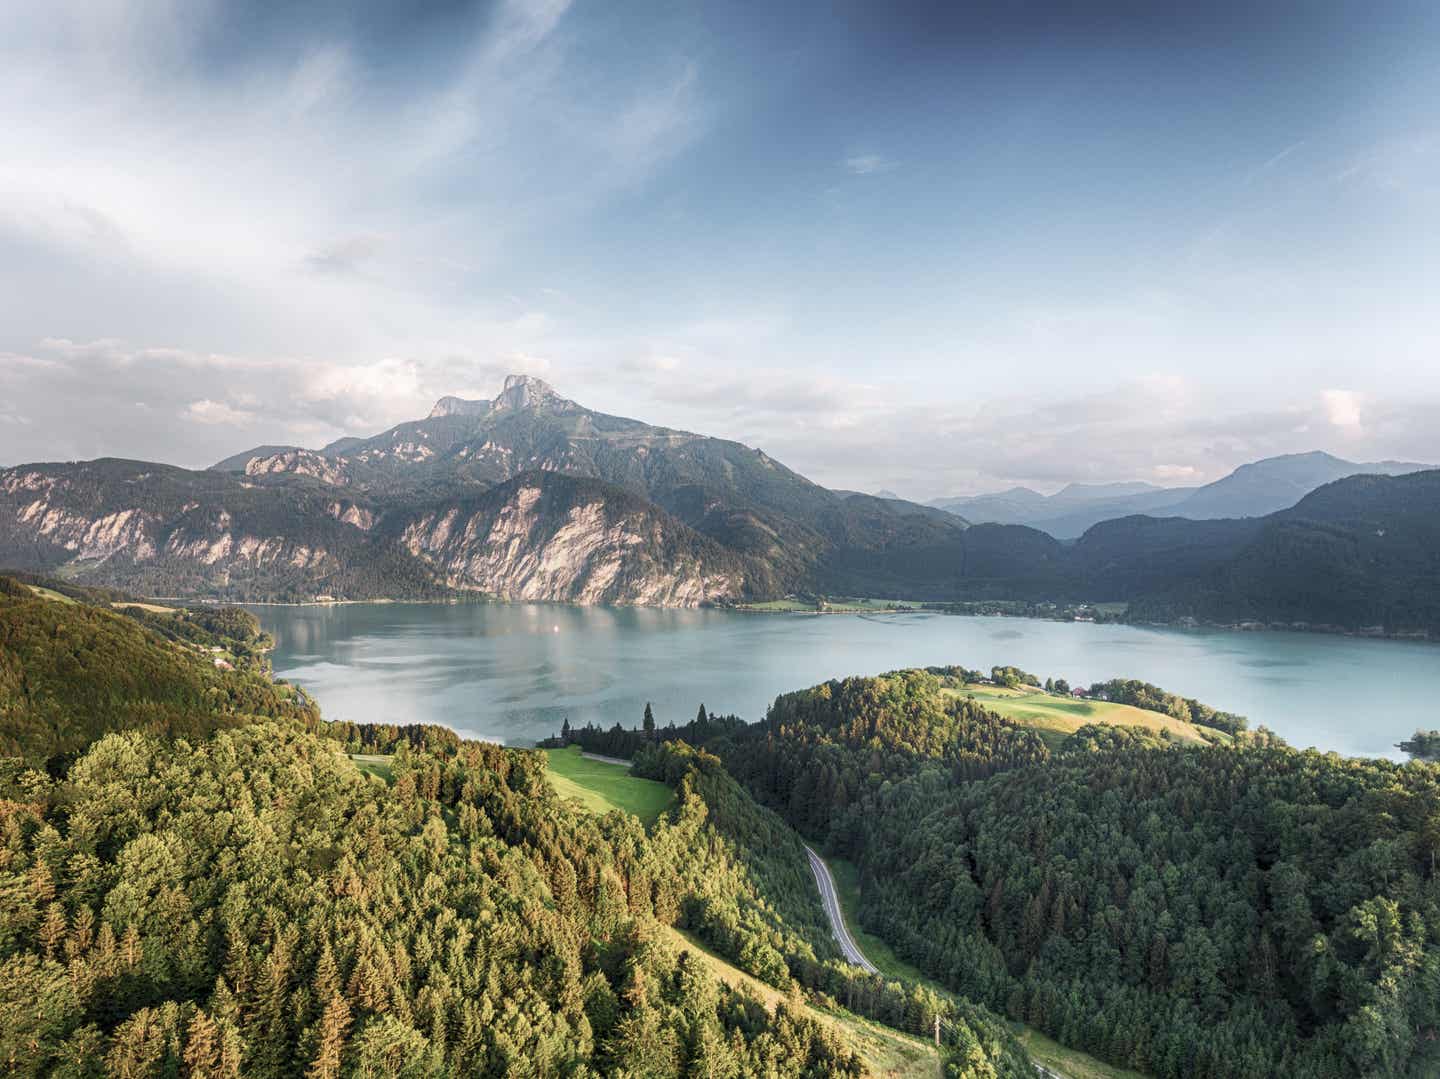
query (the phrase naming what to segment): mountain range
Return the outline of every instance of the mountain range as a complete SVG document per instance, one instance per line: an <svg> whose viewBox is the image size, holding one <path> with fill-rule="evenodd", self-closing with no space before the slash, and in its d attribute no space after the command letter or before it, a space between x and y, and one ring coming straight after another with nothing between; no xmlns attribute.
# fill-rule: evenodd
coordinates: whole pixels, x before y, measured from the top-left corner
<svg viewBox="0 0 1440 1079"><path fill-rule="evenodd" d="M1128 513L1101 520L1070 543L1024 523L974 523L945 508L818 486L756 447L591 411L534 378L512 375L491 401L442 397L427 416L366 438L347 437L318 449L267 444L199 470L121 459L26 465L0 471L0 565L156 595L248 600L439 598L467 593L526 600L678 606L730 605L794 594L860 596L927 601L978 599L1128 603L1135 617L1303 622L1350 629L1379 625L1390 631L1440 631L1440 473L1347 476L1293 501L1288 494L1340 469L1367 468L1317 454L1259 462L1182 498L1208 519ZM1009 505L1031 512L1089 513L1177 496L1175 491L1128 484L1069 488L1048 498L1023 489L1006 493ZM1262 516L1213 517L1229 506L1257 511L1279 499L1286 507ZM995 497L966 509L978 517L995 512Z"/></svg>
<svg viewBox="0 0 1440 1079"><path fill-rule="evenodd" d="M995 493L933 500L928 504L957 514L973 523L1023 524L1040 529L1059 539L1075 539L1099 522L1134 514L1181 517L1193 520L1263 516L1294 506L1301 498L1325 484L1356 475L1399 475L1426 470L1433 465L1394 461L1356 463L1319 451L1273 457L1246 464L1219 480L1200 487L1164 487L1142 482L1099 484L1072 484L1049 496L1021 486Z"/></svg>

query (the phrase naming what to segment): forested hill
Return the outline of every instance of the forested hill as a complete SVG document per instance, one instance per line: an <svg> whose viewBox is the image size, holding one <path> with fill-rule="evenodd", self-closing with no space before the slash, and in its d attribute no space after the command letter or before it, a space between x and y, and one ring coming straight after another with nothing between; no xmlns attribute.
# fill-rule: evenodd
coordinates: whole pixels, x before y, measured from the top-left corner
<svg viewBox="0 0 1440 1079"><path fill-rule="evenodd" d="M646 767L677 788L675 806L649 830L627 813L591 816L560 800L546 780L542 754L461 740L440 728L354 727L204 710L227 684L192 686L189 649L115 612L5 584L2 626L39 627L68 686L65 693L30 694L25 665L10 712L28 732L43 718L90 742L76 759L52 755L45 770L20 757L0 758L0 1069L10 1076L285 1077L484 1075L859 1077L867 1065L823 1011L839 997L864 1014L916 1033L945 1018L947 1074L974 1079L1030 1077L1032 1066L1004 1023L982 1007L862 973L838 961L795 833L736 785L714 759L680 745L653 753ZM770 1003L716 979L711 958L684 944L673 926L780 991ZM360 771L346 747L387 755L386 779ZM95 706L143 721L120 731L88 718ZM150 722L174 709L194 722Z"/></svg>
<svg viewBox="0 0 1440 1079"><path fill-rule="evenodd" d="M1182 578L1158 584L1135 602L1134 617L1168 619L1188 615L1211 621L1299 622L1349 629L1380 627L1390 632L1425 631L1440 635L1440 471L1426 471L1398 477L1360 476L1338 481L1316 490L1294 507L1261 520L1253 535L1217 563Z"/></svg>
<svg viewBox="0 0 1440 1079"><path fill-rule="evenodd" d="M1214 745L1175 742L1140 727L1083 726L1050 750L1024 725L986 712L977 702L945 700L942 676L910 671L830 683L780 697L761 724L724 724L706 743L736 777L815 842L858 863L861 879L860 924L945 987L1115 1064L1167 1079L1417 1077L1440 1072L1440 765L1343 758L1288 748L1266 732L1246 733L1224 713L1199 709L1230 728ZM1151 685L1113 682L1116 693L1162 707L1182 702Z"/></svg>
<svg viewBox="0 0 1440 1079"><path fill-rule="evenodd" d="M82 602L51 592L48 599L13 578L0 577L0 756L17 756L38 764L73 757L106 732L135 729L163 735L202 738L216 729L237 726L259 716L313 726L319 718L313 706L291 687L273 684L262 669L236 669L237 653L248 656L259 627L245 611L233 611L230 625L223 624L228 612L175 612L169 615L127 614ZM228 660L209 650L223 640ZM165 627L163 634L142 624L145 619Z"/></svg>

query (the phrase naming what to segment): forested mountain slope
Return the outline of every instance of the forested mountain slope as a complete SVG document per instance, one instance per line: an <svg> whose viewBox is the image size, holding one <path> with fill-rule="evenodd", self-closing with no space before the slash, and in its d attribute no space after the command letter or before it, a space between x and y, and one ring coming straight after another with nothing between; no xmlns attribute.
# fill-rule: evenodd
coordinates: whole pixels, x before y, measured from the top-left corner
<svg viewBox="0 0 1440 1079"><path fill-rule="evenodd" d="M749 725L712 720L690 727L750 790L816 842L857 862L862 877L860 924L946 987L1112 1063L1162 1077L1420 1077L1440 1068L1440 765L1361 760L1290 749L1264 731L1248 735L1228 716L1200 705L1197 712L1225 724L1234 744L1179 744L1137 727L1084 726L1051 751L1028 729L945 693L943 672L903 671L833 682L778 698L764 722ZM1167 707L1183 703L1148 685L1120 680L1111 687ZM584 730L570 735L625 746L623 733Z"/></svg>
<svg viewBox="0 0 1440 1079"><path fill-rule="evenodd" d="M11 578L0 577L0 756L15 756L40 765L66 761L107 732L134 729L165 735L202 738L216 729L238 726L255 717L281 718L313 726L319 719L313 707L292 688L274 684L263 674L217 667L211 653L198 645L168 640L124 614L84 604L44 599Z"/></svg>
<svg viewBox="0 0 1440 1079"><path fill-rule="evenodd" d="M1302 622L1351 629L1380 626L1391 632L1413 630L1440 633L1440 470L1395 477L1356 476L1320 488L1291 509L1260 520L1251 535L1209 566L1199 565L1167 581L1161 574L1140 594L1132 613L1137 617L1172 618L1183 614L1216 621Z"/></svg>
<svg viewBox="0 0 1440 1079"><path fill-rule="evenodd" d="M1165 1076L1409 1076L1439 1069L1440 1005L1440 768L1293 751L1262 732L1225 747L1172 746L1137 731L1085 727L1053 755L1025 744L1024 732L997 718L938 707L927 675L903 672L877 679L852 679L781 697L763 724L728 733L712 745L752 790L808 834L859 861L864 881L861 923L948 987L1118 1064Z"/></svg>
<svg viewBox="0 0 1440 1079"><path fill-rule="evenodd" d="M675 807L648 831L634 816L574 813L545 782L543 754L467 741L443 729L316 724L313 715L162 726L108 732L85 718L95 701L143 710L174 679L184 706L191 654L126 616L74 602L18 596L0 624L38 619L50 627L68 692L34 713L30 695L19 699L22 717L54 719L92 740L77 760L52 760L48 774L17 757L0 758L0 1063L12 1075L361 1076L390 1075L861 1076L865 1061L806 1009L763 1001L718 982L703 959L676 947L663 925L683 927L751 975L820 1004L841 995L858 1010L910 1031L928 1031L935 1015L947 1018L945 1053L957 1077L1028 1076L1032 1067L1004 1024L982 1008L861 974L836 959L795 833L746 794L713 759L682 746L655 751L645 767L677 788ZM390 755L390 782L360 771L346 747ZM108 661L148 663L134 680L114 677Z"/></svg>

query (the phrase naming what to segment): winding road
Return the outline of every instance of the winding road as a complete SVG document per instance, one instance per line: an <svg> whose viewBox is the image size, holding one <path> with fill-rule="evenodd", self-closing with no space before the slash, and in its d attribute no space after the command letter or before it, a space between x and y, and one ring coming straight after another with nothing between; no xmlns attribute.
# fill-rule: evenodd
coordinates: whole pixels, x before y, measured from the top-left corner
<svg viewBox="0 0 1440 1079"><path fill-rule="evenodd" d="M879 970L864 956L846 926L833 877L824 860L806 844L805 849L833 934L846 960L870 973L879 974ZM1068 1079L1068 1077L1032 1060L1036 1073L1043 1079Z"/></svg>
<svg viewBox="0 0 1440 1079"><path fill-rule="evenodd" d="M813 849L806 845L805 849L835 938L846 960L870 973L881 973L863 954L846 927L832 875L827 865Z"/></svg>

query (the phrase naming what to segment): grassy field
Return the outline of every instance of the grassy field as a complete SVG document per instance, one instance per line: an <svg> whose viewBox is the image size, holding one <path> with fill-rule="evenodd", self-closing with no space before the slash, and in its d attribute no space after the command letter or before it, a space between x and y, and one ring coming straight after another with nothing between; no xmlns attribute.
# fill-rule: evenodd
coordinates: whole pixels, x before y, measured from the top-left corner
<svg viewBox="0 0 1440 1079"><path fill-rule="evenodd" d="M1017 1035L1033 1059L1069 1079L1147 1079L1142 1073L1113 1067L1083 1053L1070 1049L1032 1029L1021 1027Z"/></svg>
<svg viewBox="0 0 1440 1079"><path fill-rule="evenodd" d="M1188 722L1128 705L1102 701L1089 701L1052 695L1036 690L1012 690L997 686L968 685L963 689L944 689L945 693L962 697L973 696L987 708L1005 717L1036 729L1053 750L1067 736L1087 724L1096 723L1139 727L1155 732L1167 729L1177 741L1196 743L1204 741L1198 729ZM1223 742L1228 737L1216 732Z"/></svg>
<svg viewBox="0 0 1440 1079"><path fill-rule="evenodd" d="M861 1055L873 1075L886 1078L943 1076L942 1066L938 1053L930 1042L901 1032L842 1010L820 1009L807 1004L803 1008L812 1018L840 1032ZM680 930L667 927L664 931L678 950L688 951L700 958L719 981L736 988L743 988L760 999L771 1009L787 998L785 994L738 969L710 951L693 936Z"/></svg>
<svg viewBox="0 0 1440 1079"><path fill-rule="evenodd" d="M858 868L846 860L827 857L847 926L864 955L886 976L926 984L942 993L946 991L911 965L900 959L884 941L860 929L856 917L860 896ZM1114 1068L1084 1053L1070 1049L1034 1030L1016 1024L1017 1034L1034 1060L1070 1079L1146 1079L1138 1073Z"/></svg>
<svg viewBox="0 0 1440 1079"><path fill-rule="evenodd" d="M26 585L30 590L38 596L43 598L68 604L75 604L75 600L51 589L36 585Z"/></svg>
<svg viewBox="0 0 1440 1079"><path fill-rule="evenodd" d="M175 614L176 608L154 604L135 601L121 601L112 603L111 606L118 609L131 608L159 614Z"/></svg>
<svg viewBox="0 0 1440 1079"><path fill-rule="evenodd" d="M562 797L576 799L589 811L599 813L617 809L638 816L648 827L673 801L673 792L664 784L631 776L627 767L586 758L576 745L563 749L546 750L548 777L552 785Z"/></svg>
<svg viewBox="0 0 1440 1079"><path fill-rule="evenodd" d="M387 784L392 783L394 779L392 761L392 755L364 754L351 754L350 758L362 772L375 775L383 779Z"/></svg>

